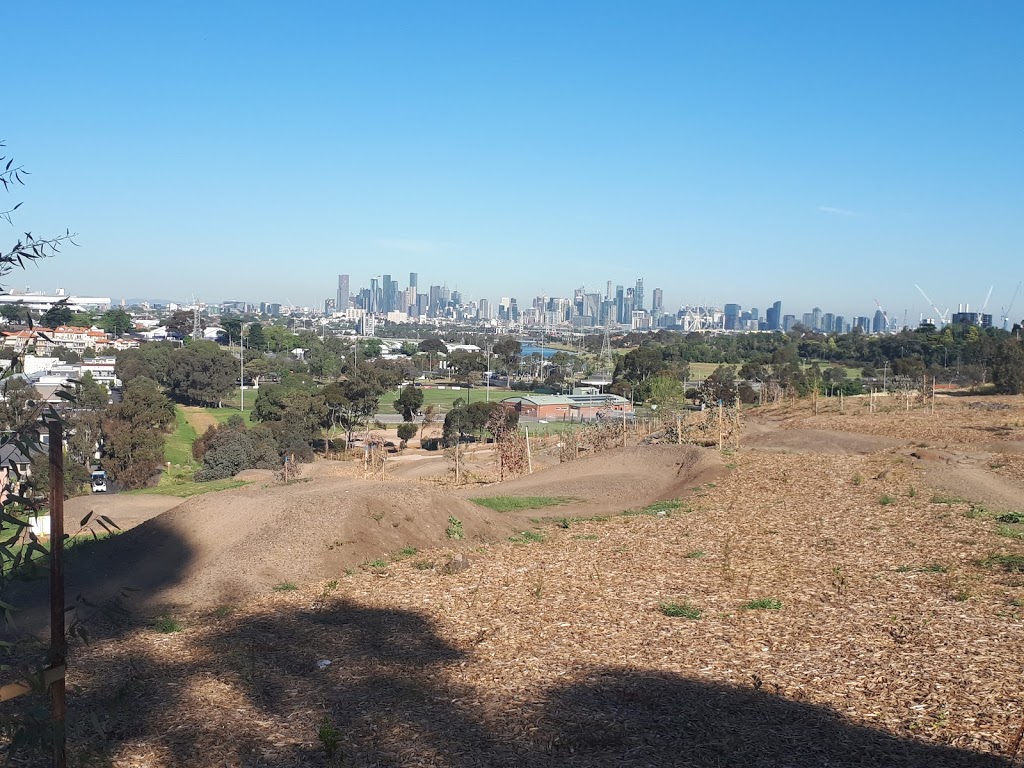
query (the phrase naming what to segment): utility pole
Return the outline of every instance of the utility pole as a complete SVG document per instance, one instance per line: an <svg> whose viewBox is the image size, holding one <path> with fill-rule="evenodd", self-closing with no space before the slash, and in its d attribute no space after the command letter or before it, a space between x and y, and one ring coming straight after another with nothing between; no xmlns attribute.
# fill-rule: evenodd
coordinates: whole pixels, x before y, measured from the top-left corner
<svg viewBox="0 0 1024 768"><path fill-rule="evenodd" d="M64 668L66 661L64 570L63 558L64 540L64 475L63 430L60 421L55 418L48 422L50 490L49 498L50 516L50 656L49 665L51 669ZM54 732L52 765L56 768L67 768L65 720L66 716L66 692L64 673L50 684L49 689Z"/></svg>

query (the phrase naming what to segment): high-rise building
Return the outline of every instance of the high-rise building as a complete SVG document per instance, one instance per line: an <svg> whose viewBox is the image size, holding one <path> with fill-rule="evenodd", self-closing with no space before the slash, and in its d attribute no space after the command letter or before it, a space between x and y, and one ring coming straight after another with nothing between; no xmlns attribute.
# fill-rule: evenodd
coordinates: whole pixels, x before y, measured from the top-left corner
<svg viewBox="0 0 1024 768"><path fill-rule="evenodd" d="M391 288L392 282L390 274L384 274L381 279L381 297L379 311L385 313L393 310Z"/></svg>
<svg viewBox="0 0 1024 768"><path fill-rule="evenodd" d="M621 284L615 287L615 298L614 298L616 307L615 314L615 321L620 324L624 322L624 317L623 313L625 298L624 288Z"/></svg>
<svg viewBox="0 0 1024 768"><path fill-rule="evenodd" d="M633 311L639 311L644 309L644 291L643 278L637 278L633 299ZM632 316L628 319L632 322Z"/></svg>
<svg viewBox="0 0 1024 768"><path fill-rule="evenodd" d="M811 323L809 327L815 330L822 330L822 321L823 315L822 310L818 307L813 307L811 314Z"/></svg>
<svg viewBox="0 0 1024 768"><path fill-rule="evenodd" d="M350 294L349 275L345 274L338 274L338 284L335 304L337 311L343 311L349 308L350 300Z"/></svg>
<svg viewBox="0 0 1024 768"><path fill-rule="evenodd" d="M844 316L836 315L833 322L833 328L835 333L847 333L846 325Z"/></svg>
<svg viewBox="0 0 1024 768"><path fill-rule="evenodd" d="M782 331L789 332L796 324L797 320L796 316L791 314L783 315L782 324Z"/></svg>
<svg viewBox="0 0 1024 768"><path fill-rule="evenodd" d="M874 315L872 323L872 333L884 333L887 329L887 323L884 314L881 309L877 309Z"/></svg>
<svg viewBox="0 0 1024 768"><path fill-rule="evenodd" d="M781 319L782 321L782 305L781 301L776 301L766 312L766 317L768 330L775 331L781 330L782 326Z"/></svg>
<svg viewBox="0 0 1024 768"><path fill-rule="evenodd" d="M738 304L732 303L724 304L724 324L725 330L737 330L738 326L738 320L740 316L741 306Z"/></svg>
<svg viewBox="0 0 1024 768"><path fill-rule="evenodd" d="M334 312L336 305L336 299L332 298L326 298L324 304L324 314L329 316Z"/></svg>
<svg viewBox="0 0 1024 768"><path fill-rule="evenodd" d="M413 294L418 287L418 273L411 271L409 279L408 287L414 289Z"/></svg>
<svg viewBox="0 0 1024 768"><path fill-rule="evenodd" d="M821 330L825 333L832 333L836 331L835 324L835 317L833 313L827 312L822 315L821 326Z"/></svg>
<svg viewBox="0 0 1024 768"><path fill-rule="evenodd" d="M656 318L663 314L663 289L659 288L655 288L652 293L652 300L651 313Z"/></svg>
<svg viewBox="0 0 1024 768"><path fill-rule="evenodd" d="M606 301L611 299L613 295L612 290L613 292L613 284L611 280L608 280L606 286L606 292L604 298Z"/></svg>
<svg viewBox="0 0 1024 768"><path fill-rule="evenodd" d="M375 278L370 279L369 296L369 305L363 307L367 312L374 313L381 311L381 295L380 278Z"/></svg>

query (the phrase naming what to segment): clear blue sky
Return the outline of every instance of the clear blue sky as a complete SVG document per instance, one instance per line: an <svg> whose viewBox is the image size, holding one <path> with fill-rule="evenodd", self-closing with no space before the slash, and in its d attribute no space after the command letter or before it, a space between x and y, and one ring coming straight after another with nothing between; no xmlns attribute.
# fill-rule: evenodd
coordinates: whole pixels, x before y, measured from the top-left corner
<svg viewBox="0 0 1024 768"><path fill-rule="evenodd" d="M13 232L78 231L81 247L13 279L13 284L106 295L318 302L332 294L339 271L352 274L353 289L377 274L419 272L421 285L444 282L471 297L567 295L580 284L602 290L606 281L664 288L667 308L704 300L764 308L777 298L795 315L816 305L843 315L869 314L877 297L892 314L925 312L915 281L943 308L981 301L994 282L990 311L1006 304L1024 270L1024 4L1017 2L371 2L359 2L6 3L2 19L10 34L1 138L32 173Z"/></svg>

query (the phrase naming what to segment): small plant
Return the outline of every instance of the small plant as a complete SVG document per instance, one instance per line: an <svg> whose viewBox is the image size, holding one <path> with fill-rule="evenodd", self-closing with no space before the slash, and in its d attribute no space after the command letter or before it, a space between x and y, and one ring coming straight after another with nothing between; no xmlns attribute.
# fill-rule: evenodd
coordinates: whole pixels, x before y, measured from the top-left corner
<svg viewBox="0 0 1024 768"><path fill-rule="evenodd" d="M509 541L515 543L537 543L545 541L545 537L542 533L534 531L522 531L519 535L509 537Z"/></svg>
<svg viewBox="0 0 1024 768"><path fill-rule="evenodd" d="M913 498L917 497L917 491L915 487L911 486L908 491L907 493L908 497Z"/></svg>
<svg viewBox="0 0 1024 768"><path fill-rule="evenodd" d="M879 499L879 503L883 506L888 506L895 502L895 499L891 496L887 494L883 494Z"/></svg>
<svg viewBox="0 0 1024 768"><path fill-rule="evenodd" d="M418 570L429 570L435 568L435 563L430 560L419 560L412 563L413 567Z"/></svg>
<svg viewBox="0 0 1024 768"><path fill-rule="evenodd" d="M1017 527L1012 525L1000 524L996 530L996 534L1002 536L1013 539L1024 539L1024 528Z"/></svg>
<svg viewBox="0 0 1024 768"><path fill-rule="evenodd" d="M182 631L183 627L177 620L169 616L161 616L155 621L154 626L157 631L163 633L176 633Z"/></svg>
<svg viewBox="0 0 1024 768"><path fill-rule="evenodd" d="M851 481L854 486L860 486L863 482L863 478L860 473L856 473L851 480Z"/></svg>
<svg viewBox="0 0 1024 768"><path fill-rule="evenodd" d="M627 510L623 514L626 516L655 516L664 517L671 516L673 512L680 509L682 505L678 499L672 499L655 502L643 508Z"/></svg>
<svg viewBox="0 0 1024 768"><path fill-rule="evenodd" d="M533 509L568 504L580 500L574 497L524 497L501 496L497 497L481 497L470 499L475 503L498 512L505 512L528 509Z"/></svg>
<svg viewBox="0 0 1024 768"><path fill-rule="evenodd" d="M995 518L998 522L1016 524L1024 523L1024 513L1020 512L1012 512L1000 515Z"/></svg>
<svg viewBox="0 0 1024 768"><path fill-rule="evenodd" d="M600 537L596 535L592 534L577 534L572 537L573 539L578 540L594 541L600 539Z"/></svg>
<svg viewBox="0 0 1024 768"><path fill-rule="evenodd" d="M749 601L740 606L741 610L780 610L782 607L782 602L775 598L765 597L767 598L760 598Z"/></svg>
<svg viewBox="0 0 1024 768"><path fill-rule="evenodd" d="M1008 554L1010 555L992 555L980 564L988 567L997 566L1010 573L1024 573L1024 555Z"/></svg>
<svg viewBox="0 0 1024 768"><path fill-rule="evenodd" d="M454 540L460 540L464 538L463 523L457 518L453 516L448 516L448 525L445 531L447 538Z"/></svg>
<svg viewBox="0 0 1024 768"><path fill-rule="evenodd" d="M846 576L838 565L831 569L831 582L833 587L838 595L842 595L846 591L847 580Z"/></svg>
<svg viewBox="0 0 1024 768"><path fill-rule="evenodd" d="M329 718L325 716L321 723L318 732L318 738L324 751L325 756L329 762L333 762L337 755L340 744L341 734L337 727L333 724Z"/></svg>
<svg viewBox="0 0 1024 768"><path fill-rule="evenodd" d="M918 569L920 572L931 573L948 573L948 568L941 564L935 563L928 565L924 566Z"/></svg>
<svg viewBox="0 0 1024 768"><path fill-rule="evenodd" d="M964 500L958 497L944 494L935 494L931 499L931 503L938 504L950 505L964 502Z"/></svg>
<svg viewBox="0 0 1024 768"><path fill-rule="evenodd" d="M685 554L684 557L688 559L699 559L705 557L705 552L701 550L695 550Z"/></svg>
<svg viewBox="0 0 1024 768"><path fill-rule="evenodd" d="M297 590L298 588L297 584L293 582L282 582L278 584L273 586L273 590L278 592L293 591Z"/></svg>
<svg viewBox="0 0 1024 768"><path fill-rule="evenodd" d="M897 573L905 573L914 571L916 569L912 566L906 565L901 565L895 569Z"/></svg>
<svg viewBox="0 0 1024 768"><path fill-rule="evenodd" d="M679 617L694 620L699 619L702 614L702 610L687 601L681 603L669 602L661 602L658 607L662 614L669 617Z"/></svg>
<svg viewBox="0 0 1024 768"><path fill-rule="evenodd" d="M379 558L374 560L367 563L367 566L370 568L379 570L388 568L388 562L385 560Z"/></svg>
<svg viewBox="0 0 1024 768"><path fill-rule="evenodd" d="M398 552L399 556L404 557L410 557L415 555L418 553L418 549L414 547L410 546L406 546Z"/></svg>
<svg viewBox="0 0 1024 768"><path fill-rule="evenodd" d="M223 605L218 607L213 611L215 618L220 619L224 619L235 613L235 606Z"/></svg>

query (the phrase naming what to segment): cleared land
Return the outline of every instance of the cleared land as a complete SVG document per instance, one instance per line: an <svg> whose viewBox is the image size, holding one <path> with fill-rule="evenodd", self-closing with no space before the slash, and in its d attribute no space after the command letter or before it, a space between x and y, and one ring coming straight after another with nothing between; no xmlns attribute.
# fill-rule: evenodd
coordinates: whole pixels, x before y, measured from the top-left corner
<svg viewBox="0 0 1024 768"><path fill-rule="evenodd" d="M445 460L395 461L387 482L365 480L352 462L319 462L304 482L283 486L266 483L193 499L108 542L103 574L111 586L130 574L151 574L136 620L72 655L72 747L115 766L327 766L329 750L345 765L532 766L1004 766L1024 710L1019 660L1024 651L1024 525L1008 506L1010 490L1024 500L1024 399L940 398L935 412L856 409L811 413L807 403L748 411L742 450L727 454L670 445L629 446L502 483L450 490L436 474L418 481L396 470ZM473 503L471 497L566 497L581 499L558 507L498 513ZM978 495L942 491L935 479L965 473L978 482ZM158 607L182 632L162 632L146 620ZM469 558L466 571L445 567L454 552ZM104 739L88 721L98 711ZM453 517L463 538L449 538Z"/></svg>

